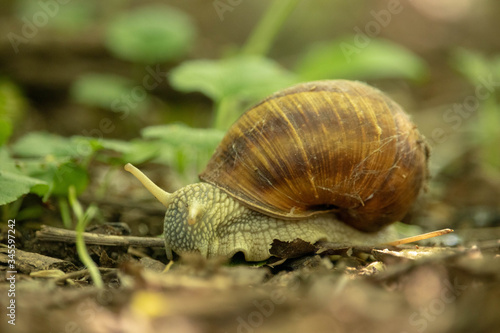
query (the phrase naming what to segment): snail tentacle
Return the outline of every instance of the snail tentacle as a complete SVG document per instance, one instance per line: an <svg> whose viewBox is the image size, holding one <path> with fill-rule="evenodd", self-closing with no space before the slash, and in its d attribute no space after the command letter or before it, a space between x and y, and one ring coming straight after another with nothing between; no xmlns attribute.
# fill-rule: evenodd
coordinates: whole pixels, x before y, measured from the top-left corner
<svg viewBox="0 0 500 333"><path fill-rule="evenodd" d="M124 168L138 179L150 193L154 195L165 207L168 207L172 199L172 194L163 190L149 179L144 173L131 164L127 163Z"/></svg>

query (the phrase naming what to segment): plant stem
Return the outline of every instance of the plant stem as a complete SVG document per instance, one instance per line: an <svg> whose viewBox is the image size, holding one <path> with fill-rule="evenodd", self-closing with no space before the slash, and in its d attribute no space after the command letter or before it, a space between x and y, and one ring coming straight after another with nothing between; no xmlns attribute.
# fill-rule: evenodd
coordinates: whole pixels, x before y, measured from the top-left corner
<svg viewBox="0 0 500 333"><path fill-rule="evenodd" d="M104 285L97 266L90 256L85 245L84 234L85 229L88 223L95 215L98 210L97 206L91 204L84 213L82 207L76 196L76 191L74 186L70 186L69 189L68 199L72 209L78 220L76 228L76 249L81 262L86 266L94 283L97 288L103 288Z"/></svg>
<svg viewBox="0 0 500 333"><path fill-rule="evenodd" d="M214 123L214 127L221 130L226 131L231 124L236 120L235 117L238 113L234 111L238 109L238 100L234 95L229 97L224 97L217 103Z"/></svg>
<svg viewBox="0 0 500 333"><path fill-rule="evenodd" d="M76 246L77 252L81 261L87 268L92 279L94 283L97 288L103 288L104 286L99 270L97 266L90 256L85 245L84 237L83 236L86 225L90 221L97 211L97 206L91 205L86 211L82 218L78 220L78 223L76 229Z"/></svg>
<svg viewBox="0 0 500 333"><path fill-rule="evenodd" d="M78 221L81 221L83 217L83 209L76 196L76 190L74 186L70 186L68 190L68 200L71 207Z"/></svg>
<svg viewBox="0 0 500 333"><path fill-rule="evenodd" d="M1 206L2 208L2 221L6 221L9 219L17 218L16 217L19 211L23 201L22 197L8 204Z"/></svg>
<svg viewBox="0 0 500 333"><path fill-rule="evenodd" d="M483 102L478 113L479 117L478 136L481 152L481 159L485 168L493 167L500 171L500 154L498 154L498 144L500 137L498 130L500 123L500 117L498 113L498 108L499 104L496 100L494 95Z"/></svg>
<svg viewBox="0 0 500 333"><path fill-rule="evenodd" d="M70 213L69 209L68 200L64 197L60 197L58 198L59 208L64 227L68 229L72 229L72 222Z"/></svg>
<svg viewBox="0 0 500 333"><path fill-rule="evenodd" d="M263 56L268 53L269 50L273 41L287 18L296 6L299 0L275 0L269 7L263 17L246 42L241 51L241 54Z"/></svg>

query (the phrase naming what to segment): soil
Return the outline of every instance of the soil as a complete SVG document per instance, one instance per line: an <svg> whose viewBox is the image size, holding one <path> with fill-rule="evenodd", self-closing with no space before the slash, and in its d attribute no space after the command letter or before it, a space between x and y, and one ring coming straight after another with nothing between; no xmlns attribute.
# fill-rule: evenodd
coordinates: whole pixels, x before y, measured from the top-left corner
<svg viewBox="0 0 500 333"><path fill-rule="evenodd" d="M79 260L74 243L41 241L36 232L39 228L22 224L15 229L17 240L15 274L8 265L8 249L4 244L0 249L0 269L7 279L0 284L0 308L9 310L0 323L1 332L277 332L495 332L500 324L498 313L500 302L500 241L482 241L473 246L427 246L405 245L377 248L338 247L334 244L275 243L271 252L278 256L261 263L247 263L237 256L230 261L187 256L168 263L161 248L89 245L88 250L93 260L98 264L105 288L97 288ZM105 225L91 231L103 235L122 235L128 231L120 225Z"/></svg>

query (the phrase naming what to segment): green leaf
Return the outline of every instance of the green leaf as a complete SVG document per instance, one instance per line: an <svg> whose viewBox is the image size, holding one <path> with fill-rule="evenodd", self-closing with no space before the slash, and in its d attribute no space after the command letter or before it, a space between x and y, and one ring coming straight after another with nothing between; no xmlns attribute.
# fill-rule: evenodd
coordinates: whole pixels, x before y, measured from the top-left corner
<svg viewBox="0 0 500 333"><path fill-rule="evenodd" d="M6 171L0 171L0 205L2 205L15 201L23 195L29 193L32 188L36 185L46 185L46 183L40 180L20 174Z"/></svg>
<svg viewBox="0 0 500 333"><path fill-rule="evenodd" d="M104 161L109 164L123 164L128 163L139 164L151 159L158 155L158 153L161 148L157 144L139 139L127 141L108 139L95 139L80 137L80 139L85 140L97 151L104 149L111 150L120 153L121 157L111 156L105 152L97 156L98 159Z"/></svg>
<svg viewBox="0 0 500 333"><path fill-rule="evenodd" d="M21 210L16 214L15 219L20 221L27 220L33 220L42 217L45 212L43 206L41 205L32 205L34 206L29 206Z"/></svg>
<svg viewBox="0 0 500 333"><path fill-rule="evenodd" d="M86 169L76 163L73 159L84 157L89 153L86 149L82 149L81 143L76 138L67 138L48 133L40 132L34 132L28 134L17 141L12 147L15 154L26 159L19 159L18 163L20 170L23 174L39 180L49 186L35 186L30 190L45 199L50 195L67 195L68 187L74 185L78 193L82 193L88 185L88 177Z"/></svg>
<svg viewBox="0 0 500 333"><path fill-rule="evenodd" d="M130 150L124 153L122 158L123 162L126 162L135 164L139 164L152 159L159 155L163 147L158 144L150 144L152 143L147 141L141 140L132 140Z"/></svg>
<svg viewBox="0 0 500 333"><path fill-rule="evenodd" d="M125 107L133 112L140 112L148 108L150 101L144 88L133 81L117 75L101 74L91 73L83 75L72 84L71 91L72 98L76 101L85 105L102 108L116 112L121 112L121 108ZM142 89L141 95L145 97L140 99L133 95L135 89Z"/></svg>
<svg viewBox="0 0 500 333"><path fill-rule="evenodd" d="M23 175L16 167L14 161L10 158L6 149L0 149L0 205L3 205L15 201L23 195L29 193L32 188L37 185L42 185L46 188L48 188L47 183L38 179Z"/></svg>
<svg viewBox="0 0 500 333"><path fill-rule="evenodd" d="M67 196L68 192L70 186L74 186L76 192L79 196L86 188L88 184L89 180L87 172L84 168L74 163L67 163L60 166L56 171L53 178L53 185L52 194L59 196Z"/></svg>
<svg viewBox="0 0 500 333"><path fill-rule="evenodd" d="M108 49L118 57L129 61L153 64L177 58L186 54L186 53L191 46L195 35L195 29L189 17L181 11L165 5L153 5L122 14L115 19L109 26L105 42Z"/></svg>
<svg viewBox="0 0 500 333"><path fill-rule="evenodd" d="M428 70L424 61L412 52L399 45L386 40L378 39L371 39L365 48L356 46L356 36L351 36L337 40L319 43L308 50L297 64L296 71L303 80L338 79L367 79L400 78L414 80L421 80L425 78Z"/></svg>
<svg viewBox="0 0 500 333"><path fill-rule="evenodd" d="M4 145L8 140L10 137L12 133L12 124L10 120L6 119L1 119L0 117L0 146Z"/></svg>
<svg viewBox="0 0 500 333"><path fill-rule="evenodd" d="M184 62L172 71L169 79L171 84L177 89L184 92L200 92L208 96L215 101L221 101L224 97L235 96L256 100L264 97L278 90L297 82L295 76L272 60L254 56L240 56L238 57L220 60L197 60Z"/></svg>
<svg viewBox="0 0 500 333"><path fill-rule="evenodd" d="M112 139L97 138L81 136L73 136L72 138L75 142L79 142L81 145L85 145L89 147L94 151L98 151L103 149L107 149L115 151L122 153L127 152L131 149L131 143L127 141Z"/></svg>
<svg viewBox="0 0 500 333"><path fill-rule="evenodd" d="M452 55L451 64L453 68L454 68L467 78L472 84L478 85L483 83L478 79L484 78L490 76L492 72L500 77L499 73L494 73L496 72L491 70L494 69L494 61L491 61L482 55L476 52L463 49L457 49Z"/></svg>
<svg viewBox="0 0 500 333"><path fill-rule="evenodd" d="M8 80L6 79L0 79L0 146L6 143L10 137L16 124L20 122L23 118L27 103L24 97L17 86Z"/></svg>
<svg viewBox="0 0 500 333"><path fill-rule="evenodd" d="M500 127L500 121L499 104L497 103L495 98L490 98L482 102L477 112L479 116L476 122L472 122L470 126L474 135L472 139L478 143L480 147L481 154L480 154L482 161L486 164L494 167L498 170L500 170L500 154L498 145L500 141L500 133L498 130Z"/></svg>
<svg viewBox="0 0 500 333"><path fill-rule="evenodd" d="M151 139L147 144L157 146L157 155L154 160L159 163L162 163L171 167L181 175L184 176L185 183L192 183L196 178L196 174L204 168L208 160L224 135L224 132L216 129L207 129L191 128L187 126L178 124L147 127L143 129L142 134L145 138Z"/></svg>
<svg viewBox="0 0 500 333"><path fill-rule="evenodd" d="M79 157L86 156L85 153L79 145L72 139L44 132L32 132L19 139L12 147L14 154L24 157L44 157L51 155L61 157Z"/></svg>
<svg viewBox="0 0 500 333"><path fill-rule="evenodd" d="M42 2L27 0L19 0L14 3L16 6L17 16L21 19L25 17L43 19L43 15L48 15L47 21L42 25L44 26L56 28L61 33L69 33L77 31L91 24L96 14L96 5L95 1L76 0L56 2L55 3L50 1Z"/></svg>
<svg viewBox="0 0 500 333"><path fill-rule="evenodd" d="M496 58L492 60L492 69L493 77L498 78L496 79L500 78L500 56L497 56Z"/></svg>
<svg viewBox="0 0 500 333"><path fill-rule="evenodd" d="M22 168L23 173L35 178L43 181L49 187L42 187L36 186L30 191L46 199L50 195L67 196L69 186L74 186L78 194L81 194L87 187L89 180L86 169L72 161L62 158L57 159L43 160L38 160L20 163Z"/></svg>
<svg viewBox="0 0 500 333"><path fill-rule="evenodd" d="M469 127L472 135L469 142L479 147L481 152L480 156L483 163L484 164L500 169L500 155L498 152L498 142L500 142L500 135L498 129L500 126L500 121L499 106L496 94L492 91L481 98L477 95L477 87L484 87L487 81L491 81L493 85L500 79L500 57L488 58L477 52L464 49L458 49L452 54L451 64L456 70L466 77L469 82L476 86L476 96L478 104L478 108L475 112L479 116L473 121L469 121ZM485 89L492 89L490 86Z"/></svg>
<svg viewBox="0 0 500 333"><path fill-rule="evenodd" d="M159 139L175 147L178 147L186 145L190 145L194 147L205 149L214 149L222 139L225 133L222 131L215 129L192 128L181 124L171 124L167 125L162 125L146 127L141 132L142 136L149 139Z"/></svg>

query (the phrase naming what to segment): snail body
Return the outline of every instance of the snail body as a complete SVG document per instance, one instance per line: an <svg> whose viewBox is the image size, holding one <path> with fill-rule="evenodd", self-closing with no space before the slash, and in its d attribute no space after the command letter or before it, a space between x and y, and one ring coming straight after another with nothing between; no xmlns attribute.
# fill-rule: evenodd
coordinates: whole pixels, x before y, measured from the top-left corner
<svg viewBox="0 0 500 333"><path fill-rule="evenodd" d="M423 138L402 108L378 90L360 82L336 80L304 83L275 93L244 113L227 132L200 177L203 182L186 186L171 194L160 189L130 164L126 166L167 208L164 226L165 243L168 257L172 258L171 250L180 253L198 251L206 257L219 256L229 257L241 251L249 261L264 260L270 256L269 249L273 239L289 241L299 238L313 243L321 239L344 244L377 244L388 240L393 235L387 225L405 218L427 178L428 150Z"/></svg>

